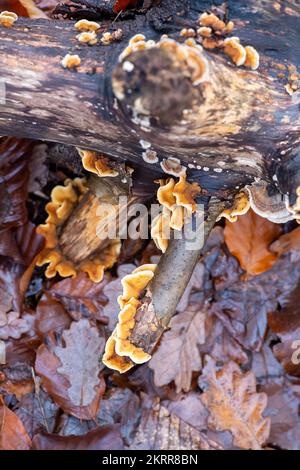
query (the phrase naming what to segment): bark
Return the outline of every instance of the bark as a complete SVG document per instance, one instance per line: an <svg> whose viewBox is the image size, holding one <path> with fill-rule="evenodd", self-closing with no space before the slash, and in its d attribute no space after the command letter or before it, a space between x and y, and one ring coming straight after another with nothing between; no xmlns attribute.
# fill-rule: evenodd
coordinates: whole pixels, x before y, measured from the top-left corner
<svg viewBox="0 0 300 470"><path fill-rule="evenodd" d="M186 0L169 2L151 9L144 15L135 15L116 22L115 26L123 28L123 41L107 46L98 44L94 46L80 45L77 40L73 21L54 21L19 19L11 29L0 28L0 72L6 88L6 101L0 112L0 135L15 135L64 143L98 150L114 158L129 161L138 168L148 168L144 180L152 181L161 171L160 166L147 164L142 158L141 140L149 141L160 159L173 156L195 166L189 170L189 178L197 181L209 195L228 197L229 192L259 176L272 183L273 174L282 174L280 186L285 192L298 186L298 158L293 158L292 184L288 180L285 169L291 152L298 154L299 111L297 97L291 98L284 89L284 80L278 78L276 64L294 65L299 59L299 51L295 46L299 41L299 8L294 1L285 2L290 9L279 12L270 4L256 0L250 2L228 1L230 18L238 20L234 34L240 37L242 43L254 46L261 54L261 66L256 73L231 65L221 52L203 52L209 63L210 99L203 98L203 86L193 90L182 87L174 93L168 61L162 55L156 63L161 84L153 97L153 54L136 54L135 61L141 73L134 76L134 83L139 86L135 97L154 100L149 129L132 119L129 99L118 102L113 94L112 75L120 77L118 57L134 33L140 32L157 41L165 29L176 38L183 26L194 26L199 13L212 7L211 2ZM59 61L68 53L78 53L83 61L77 71L63 70ZM111 20L96 11L103 31L111 27ZM186 104L192 111L183 119L174 110L182 110ZM125 71L121 78L125 85L131 81ZM220 174L213 173L220 163L224 166ZM193 106L188 96L193 96ZM285 34L276 34L284 30ZM144 78L143 69L147 71ZM274 154L279 155L275 161Z"/></svg>

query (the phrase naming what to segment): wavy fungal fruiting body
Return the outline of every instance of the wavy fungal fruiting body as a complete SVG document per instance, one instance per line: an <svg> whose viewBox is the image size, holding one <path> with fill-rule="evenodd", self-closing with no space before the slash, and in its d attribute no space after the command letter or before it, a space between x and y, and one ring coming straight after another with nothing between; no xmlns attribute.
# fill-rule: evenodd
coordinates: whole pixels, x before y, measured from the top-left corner
<svg viewBox="0 0 300 470"><path fill-rule="evenodd" d="M131 343L129 339L135 324L135 317L137 310L141 304L139 299L142 293L152 279L157 265L153 264L147 264L136 268L133 272L122 279L123 293L117 298L121 309L119 313L117 326L110 337L107 341L104 354L102 360L105 365L110 368L123 373L129 370L136 364L141 364L150 360L151 356L140 348Z"/></svg>
<svg viewBox="0 0 300 470"><path fill-rule="evenodd" d="M78 67L80 65L81 61L80 57L77 55L66 54L66 56L62 59L61 63L64 68L68 68L70 69Z"/></svg>
<svg viewBox="0 0 300 470"><path fill-rule="evenodd" d="M282 198L282 194L278 193L269 196L267 184L259 182L252 185L248 185L240 192L236 195L232 205L230 208L224 210L219 216L217 220L219 220L223 217L232 222L236 222L239 216L246 214L250 208L258 215L274 223L285 223L291 220L296 220L299 224L300 220L299 212L298 212L288 205L288 197L286 196ZM299 205L300 197L298 203Z"/></svg>
<svg viewBox="0 0 300 470"><path fill-rule="evenodd" d="M13 12L6 11L2 11L0 14L0 25L9 28L13 25L18 18L17 14L16 14Z"/></svg>
<svg viewBox="0 0 300 470"><path fill-rule="evenodd" d="M234 24L232 20L226 23L213 13L205 13L200 16L198 21L201 27L197 31L198 38L202 38L202 45L207 49L223 48L225 54L229 57L236 66L244 66L256 70L259 66L259 55L255 48L249 45L245 47L240 43L240 39L237 37L230 37L223 39L222 37L226 36L232 32L234 28Z"/></svg>
<svg viewBox="0 0 300 470"><path fill-rule="evenodd" d="M85 170L95 174L100 177L114 177L119 175L118 171L113 169L109 167L107 158L98 154L94 151L88 150L84 150L77 148L79 154L82 160L82 164Z"/></svg>
<svg viewBox="0 0 300 470"><path fill-rule="evenodd" d="M59 231L61 227L70 215L88 189L85 179L76 178L73 180L66 180L64 186L57 186L52 190L51 197L51 201L46 205L46 209L48 216L44 225L40 225L37 229L37 233L43 235L45 239L45 247L39 255L36 262L37 266L49 264L45 272L46 277L51 278L58 274L62 277L75 277L79 271L86 272L92 281L99 282L103 279L104 270L113 266L118 256L120 249L120 240L112 240L109 245L98 254L89 259L82 262L76 266L75 263L65 257L59 245Z"/></svg>
<svg viewBox="0 0 300 470"><path fill-rule="evenodd" d="M168 247L170 236L170 229L177 230L181 230L185 222L185 217L189 218L192 213L196 212L197 206L194 198L201 192L201 189L197 183L187 183L185 175L182 175L177 183L173 178L159 181L160 186L157 192L157 198L163 209L161 213L153 220L151 228L151 236L158 248L164 253Z"/></svg>

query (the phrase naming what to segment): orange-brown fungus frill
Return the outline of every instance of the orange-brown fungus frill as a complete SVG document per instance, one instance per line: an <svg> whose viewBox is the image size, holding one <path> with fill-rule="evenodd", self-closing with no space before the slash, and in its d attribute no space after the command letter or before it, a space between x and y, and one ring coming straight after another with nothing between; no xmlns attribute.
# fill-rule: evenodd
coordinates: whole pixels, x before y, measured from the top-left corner
<svg viewBox="0 0 300 470"><path fill-rule="evenodd" d="M246 59L246 51L244 47L240 44L240 41L238 37L232 37L224 40L224 51L226 55L230 57L232 61L235 65L240 66L244 64Z"/></svg>
<svg viewBox="0 0 300 470"><path fill-rule="evenodd" d="M236 222L238 218L239 215L243 215L247 213L250 208L250 202L248 197L246 193L242 191L236 195L233 204L231 208L223 210L223 212L218 216L217 220L219 220L223 217L230 221L231 222Z"/></svg>
<svg viewBox="0 0 300 470"><path fill-rule="evenodd" d="M97 154L95 151L87 150L83 150L78 148L78 152L82 159L82 164L85 170L95 174L100 177L113 177L118 176L118 171L110 168L108 164L108 160L105 156Z"/></svg>
<svg viewBox="0 0 300 470"><path fill-rule="evenodd" d="M199 24L200 22L201 26L209 27L216 31L221 31L225 30L226 26L224 22L218 18L215 14L211 13L206 13L206 12L201 15L199 19Z"/></svg>
<svg viewBox="0 0 300 470"><path fill-rule="evenodd" d="M78 271L86 272L92 281L99 282L102 280L105 269L112 267L116 260L120 250L120 240L111 240L109 245L98 254L87 260L83 261L77 265L65 257L59 245L59 231L61 227L68 218L83 196L88 189L86 183L85 179L76 178L73 180L66 180L64 186L57 186L52 190L51 197L51 201L46 205L46 209L48 216L44 225L40 225L37 229L37 233L43 235L45 239L45 247L37 258L36 265L41 266L48 263L46 271L46 277L51 278L58 274L63 277L76 277Z"/></svg>
<svg viewBox="0 0 300 470"><path fill-rule="evenodd" d="M251 46L247 46L245 47L246 55L246 59L244 65L245 66L251 68L252 70L256 70L259 66L259 55L255 48L254 48Z"/></svg>
<svg viewBox="0 0 300 470"><path fill-rule="evenodd" d="M102 360L105 365L110 368L123 373L129 370L136 364L141 364L150 360L151 356L140 348L130 342L130 336L135 324L135 315L141 303L139 299L141 295L153 277L156 268L156 264L146 264L136 269L130 274L126 276L122 279L123 293L117 298L121 309L118 316L118 324L110 337L107 341L104 354Z"/></svg>
<svg viewBox="0 0 300 470"><path fill-rule="evenodd" d="M5 27L10 28L15 22L18 18L18 17L14 12L6 11L2 11L0 14L0 25Z"/></svg>
<svg viewBox="0 0 300 470"><path fill-rule="evenodd" d="M170 178L166 180L159 180L160 186L157 192L157 198L162 207L162 212L154 218L151 228L151 235L157 247L164 253L167 249L170 237L170 229L177 230L181 230L185 222L189 220L191 214L195 212L197 207L196 205L195 198L201 191L201 189L197 183L188 183L186 180L186 176L181 176L177 184L174 179Z"/></svg>

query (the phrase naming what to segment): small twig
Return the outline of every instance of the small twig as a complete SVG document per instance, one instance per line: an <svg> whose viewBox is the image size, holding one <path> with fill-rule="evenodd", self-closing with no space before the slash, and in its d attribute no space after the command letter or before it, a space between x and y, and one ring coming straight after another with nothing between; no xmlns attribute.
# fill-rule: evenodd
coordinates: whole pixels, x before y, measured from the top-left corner
<svg viewBox="0 0 300 470"><path fill-rule="evenodd" d="M45 427L48 433L50 432L44 408L41 401L39 391L40 393L40 385L37 380L33 367L31 367L31 371L34 383L35 389L35 395L38 401L40 409L44 422Z"/></svg>
<svg viewBox="0 0 300 470"><path fill-rule="evenodd" d="M190 242L184 239L178 240L172 239L166 252L161 258L154 277L149 286L135 317L136 322L129 339L132 344L143 349L147 353L151 354L163 332L167 329L172 316L176 313L177 306L190 279L205 243L215 223L218 216L224 208L224 203L212 198L209 206L208 215L204 223L204 241L194 250L189 249L188 244Z"/></svg>
<svg viewBox="0 0 300 470"><path fill-rule="evenodd" d="M116 22L119 17L120 17L124 10L123 9L120 11L119 12L116 16L112 22L112 25Z"/></svg>

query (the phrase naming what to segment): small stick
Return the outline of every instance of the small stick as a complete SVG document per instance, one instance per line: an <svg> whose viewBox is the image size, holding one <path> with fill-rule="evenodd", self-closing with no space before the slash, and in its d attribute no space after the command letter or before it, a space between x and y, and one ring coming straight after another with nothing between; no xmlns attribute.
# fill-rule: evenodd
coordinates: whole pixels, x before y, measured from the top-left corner
<svg viewBox="0 0 300 470"><path fill-rule="evenodd" d="M161 258L153 279L149 285L147 291L142 300L142 305L138 310L135 317L136 322L129 339L132 344L143 349L147 353L151 354L163 332L167 329L172 316L176 313L176 309L182 295L190 279L205 243L215 223L218 216L224 208L225 204L216 199L212 198L208 210L208 215L204 224L204 241L194 250L188 249L188 241L183 238L182 240L172 239L166 252Z"/></svg>

